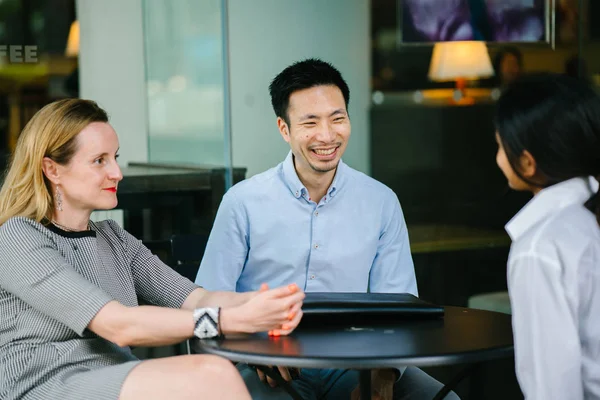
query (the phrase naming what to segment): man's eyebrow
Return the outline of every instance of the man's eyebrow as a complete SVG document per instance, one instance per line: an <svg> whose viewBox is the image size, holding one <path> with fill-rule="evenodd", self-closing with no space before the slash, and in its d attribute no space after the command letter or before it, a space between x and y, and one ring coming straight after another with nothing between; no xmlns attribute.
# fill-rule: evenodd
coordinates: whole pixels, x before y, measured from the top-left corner
<svg viewBox="0 0 600 400"><path fill-rule="evenodd" d="M319 119L320 117L314 114L306 114L300 118L300 121L303 121L311 119ZM346 111L343 109L336 109L338 110L334 110L328 117L331 117L337 115L346 115Z"/></svg>
<svg viewBox="0 0 600 400"><path fill-rule="evenodd" d="M346 111L343 109L338 109L334 111L328 116L331 117L337 115L346 115Z"/></svg>
<svg viewBox="0 0 600 400"><path fill-rule="evenodd" d="M313 114L306 114L300 118L300 121L302 121L310 119L319 119L319 117L317 115Z"/></svg>

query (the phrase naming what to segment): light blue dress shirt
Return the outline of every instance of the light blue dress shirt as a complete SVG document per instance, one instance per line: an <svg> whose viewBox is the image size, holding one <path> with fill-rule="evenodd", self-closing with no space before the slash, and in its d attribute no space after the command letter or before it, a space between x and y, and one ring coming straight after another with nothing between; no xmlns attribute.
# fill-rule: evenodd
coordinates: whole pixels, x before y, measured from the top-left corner
<svg viewBox="0 0 600 400"><path fill-rule="evenodd" d="M238 183L226 193L220 205L201 265L195 282L209 290L223 290L243 292L258 289L263 282L272 287L295 283L307 292L364 292L411 293L417 295L417 287L406 224L397 196L388 187L340 162L332 185L318 204L311 200L308 192L298 177L293 164L293 157L291 151L284 162L269 170Z"/></svg>

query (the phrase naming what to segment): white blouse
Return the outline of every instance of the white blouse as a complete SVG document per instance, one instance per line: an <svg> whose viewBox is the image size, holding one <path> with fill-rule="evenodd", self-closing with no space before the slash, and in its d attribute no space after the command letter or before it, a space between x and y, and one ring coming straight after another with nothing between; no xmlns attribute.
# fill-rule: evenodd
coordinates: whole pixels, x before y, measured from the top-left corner
<svg viewBox="0 0 600 400"><path fill-rule="evenodd" d="M563 400L600 399L600 230L595 215L583 205L598 188L598 182L592 178L573 178L542 190L506 225L506 229L513 241L508 262L508 284L511 301L517 377L526 399Z"/></svg>

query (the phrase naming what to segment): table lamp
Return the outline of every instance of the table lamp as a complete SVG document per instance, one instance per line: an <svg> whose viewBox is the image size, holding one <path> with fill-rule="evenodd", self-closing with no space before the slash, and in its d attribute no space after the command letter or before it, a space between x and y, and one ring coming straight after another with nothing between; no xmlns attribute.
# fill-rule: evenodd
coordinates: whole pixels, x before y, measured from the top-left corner
<svg viewBox="0 0 600 400"><path fill-rule="evenodd" d="M70 27L65 54L68 57L77 57L79 52L79 34L80 36L79 21L75 20Z"/></svg>
<svg viewBox="0 0 600 400"><path fill-rule="evenodd" d="M451 42L435 43L428 73L429 78L434 81L456 81L456 89L454 102L465 104L472 104L475 100L467 96L465 92L466 84L466 80L475 80L480 78L493 76L494 72L486 46L484 42L476 41L457 41Z"/></svg>

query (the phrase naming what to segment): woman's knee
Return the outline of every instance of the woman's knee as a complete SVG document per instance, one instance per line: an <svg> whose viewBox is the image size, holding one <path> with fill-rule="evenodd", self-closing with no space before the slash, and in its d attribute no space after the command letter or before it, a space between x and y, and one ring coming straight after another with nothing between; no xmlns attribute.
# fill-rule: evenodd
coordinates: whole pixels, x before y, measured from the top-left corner
<svg viewBox="0 0 600 400"><path fill-rule="evenodd" d="M243 381L234 365L229 361L220 357L209 355L189 355L157 359L144 361L133 370L125 381L121 391L121 400L159 398L166 398L166 391L170 393L168 398L179 399L188 398L192 395L221 396L233 396L240 399L249 399L248 393Z"/></svg>
<svg viewBox="0 0 600 400"><path fill-rule="evenodd" d="M224 377L231 377L235 379L242 379L237 369L231 361L221 357L213 355L189 355L189 362L192 364L190 370L203 376L212 375L223 378Z"/></svg>

